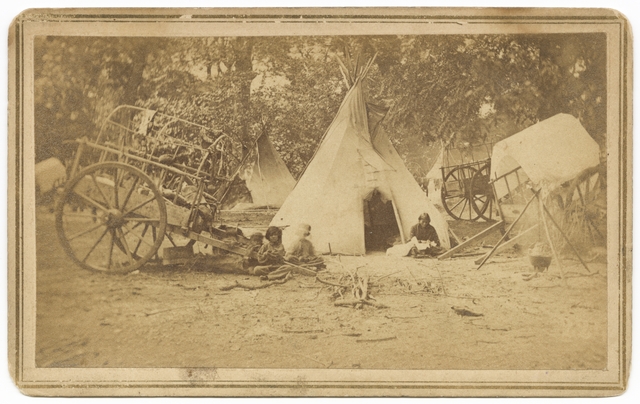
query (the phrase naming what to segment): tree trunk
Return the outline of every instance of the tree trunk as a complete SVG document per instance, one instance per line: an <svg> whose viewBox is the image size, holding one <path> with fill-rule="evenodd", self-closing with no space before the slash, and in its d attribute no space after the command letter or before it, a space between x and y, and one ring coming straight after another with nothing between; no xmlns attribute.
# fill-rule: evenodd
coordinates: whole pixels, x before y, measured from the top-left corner
<svg viewBox="0 0 640 404"><path fill-rule="evenodd" d="M131 65L132 65L131 74L124 87L124 91L122 99L122 104L134 105L139 98L139 94L140 86L143 81L143 74L146 66L146 62L150 47L149 41L145 38L135 39L134 46L132 47L130 56L132 60Z"/></svg>
<svg viewBox="0 0 640 404"><path fill-rule="evenodd" d="M240 116L249 117L251 108L250 99L251 83L257 74L253 71L252 56L254 42L254 38L238 38L236 49L235 70L234 74L237 75L239 84L239 98L236 107L236 113ZM250 143L250 126L251 122L247 119L242 119L241 136L242 142L246 145ZM249 150L245 147L243 150L243 156Z"/></svg>

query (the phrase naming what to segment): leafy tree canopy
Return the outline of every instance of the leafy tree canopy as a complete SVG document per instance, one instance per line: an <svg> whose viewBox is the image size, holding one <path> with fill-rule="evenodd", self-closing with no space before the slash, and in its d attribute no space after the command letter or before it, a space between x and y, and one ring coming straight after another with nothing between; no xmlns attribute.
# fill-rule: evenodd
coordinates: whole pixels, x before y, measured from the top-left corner
<svg viewBox="0 0 640 404"><path fill-rule="evenodd" d="M347 90L337 59L363 63L376 55L366 83L369 100L390 108L383 123L409 167L424 167L425 149L442 141L475 143L498 140L557 113L569 113L579 118L587 130L604 149L606 125L606 38L604 34L539 35L454 35L331 37L237 37L171 38L37 37L35 45L35 116L36 156L38 160L53 156L66 157L70 151L63 148L64 141L84 136L94 136L108 113L119 104L132 104L155 109L222 130L248 145L261 133L266 131L294 175L302 171L332 120Z"/></svg>

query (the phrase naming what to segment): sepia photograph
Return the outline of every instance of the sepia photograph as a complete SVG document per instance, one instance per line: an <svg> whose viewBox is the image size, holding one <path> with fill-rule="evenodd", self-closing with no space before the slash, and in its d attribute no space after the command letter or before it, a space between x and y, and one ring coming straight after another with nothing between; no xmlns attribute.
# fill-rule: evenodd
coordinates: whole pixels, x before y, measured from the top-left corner
<svg viewBox="0 0 640 404"><path fill-rule="evenodd" d="M626 390L631 352L631 29L624 15L607 9L547 9L311 8L303 9L36 9L20 13L11 26L9 57L9 356L11 377L24 394L38 396L615 396Z"/></svg>

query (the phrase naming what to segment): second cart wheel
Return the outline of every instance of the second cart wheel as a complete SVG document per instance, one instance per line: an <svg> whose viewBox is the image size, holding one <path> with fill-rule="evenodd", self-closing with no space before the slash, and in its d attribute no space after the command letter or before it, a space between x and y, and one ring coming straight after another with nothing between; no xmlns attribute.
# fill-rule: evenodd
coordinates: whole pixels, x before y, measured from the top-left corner
<svg viewBox="0 0 640 404"><path fill-rule="evenodd" d="M606 242L606 185L603 167L594 167L583 172L571 182L564 203L564 230L574 243L580 245L590 241L595 244Z"/></svg>
<svg viewBox="0 0 640 404"><path fill-rule="evenodd" d="M494 199L492 189L490 182L490 165L486 164L476 171L470 182L469 193L469 199L474 211L478 214L479 218L489 221L493 220L494 207L493 205Z"/></svg>
<svg viewBox="0 0 640 404"><path fill-rule="evenodd" d="M155 255L163 242L167 223L166 202L150 177L138 169L123 163L111 162L94 164L84 169L66 184L63 194L56 208L56 228L61 244L70 257L80 266L90 270L108 272L131 272L141 267Z"/></svg>
<svg viewBox="0 0 640 404"><path fill-rule="evenodd" d="M444 178L441 191L441 197L444 208L450 216L456 219L469 220L473 221L478 219L479 215L473 208L469 198L469 191L472 178L477 170L472 167L457 167L449 171Z"/></svg>

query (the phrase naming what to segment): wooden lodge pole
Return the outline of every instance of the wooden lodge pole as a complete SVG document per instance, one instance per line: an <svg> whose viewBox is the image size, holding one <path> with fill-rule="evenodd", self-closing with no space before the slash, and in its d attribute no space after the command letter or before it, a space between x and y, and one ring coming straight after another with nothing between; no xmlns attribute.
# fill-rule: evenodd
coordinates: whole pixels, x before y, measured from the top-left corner
<svg viewBox="0 0 640 404"><path fill-rule="evenodd" d="M543 209L549 217L551 221L560 232L570 247L581 263L590 274L592 272L591 271L569 239L554 219L553 217L544 204L542 204Z"/></svg>
<svg viewBox="0 0 640 404"><path fill-rule="evenodd" d="M534 191L534 194L529 200L525 206L522 211L515 220L509 227L505 233L491 251L486 255L484 259L480 264L477 269L480 269L493 254L508 235L509 233L514 227L522 217L527 210L533 200L536 199L540 191L541 190L536 190L538 191Z"/></svg>
<svg viewBox="0 0 640 404"><path fill-rule="evenodd" d="M564 270L560 259L558 255L552 240L547 222L544 214L542 214L541 217L544 229L545 229L546 237L547 239L553 254L558 264L560 271L562 279L566 286L566 280L564 274ZM539 202L538 208L540 213L542 210L544 205L542 199L538 198Z"/></svg>

